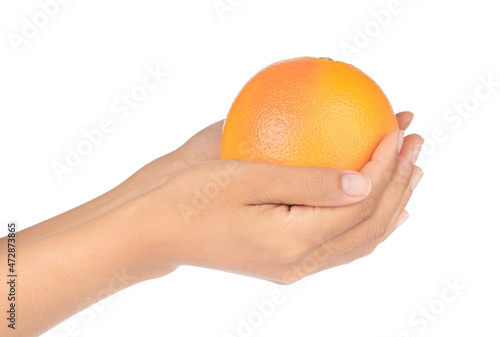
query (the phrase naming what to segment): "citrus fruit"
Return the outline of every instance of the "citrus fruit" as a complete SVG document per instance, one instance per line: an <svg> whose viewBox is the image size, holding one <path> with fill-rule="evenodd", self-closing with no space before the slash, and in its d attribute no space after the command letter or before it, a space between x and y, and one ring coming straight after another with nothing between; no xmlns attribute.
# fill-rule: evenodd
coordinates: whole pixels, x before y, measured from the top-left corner
<svg viewBox="0 0 500 337"><path fill-rule="evenodd" d="M240 159L269 162L282 165L295 166L318 166L360 171L369 160L378 144L387 134L398 129L398 123L389 101L379 86L368 76L352 65L326 58L301 57L275 63L263 69L247 82L234 101L224 124L221 142L221 159Z"/></svg>

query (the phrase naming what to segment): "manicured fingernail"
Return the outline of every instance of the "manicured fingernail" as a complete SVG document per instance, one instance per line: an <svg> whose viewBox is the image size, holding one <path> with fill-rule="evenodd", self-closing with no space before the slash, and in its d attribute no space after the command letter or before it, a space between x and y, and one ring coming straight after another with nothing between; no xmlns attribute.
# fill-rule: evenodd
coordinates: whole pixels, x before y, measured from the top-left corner
<svg viewBox="0 0 500 337"><path fill-rule="evenodd" d="M397 228L401 226L408 218L409 217L409 213L405 210L404 210L399 217L396 223L395 228Z"/></svg>
<svg viewBox="0 0 500 337"><path fill-rule="evenodd" d="M412 163L414 166L419 156L422 146L423 145L419 144L414 147L412 157Z"/></svg>
<svg viewBox="0 0 500 337"><path fill-rule="evenodd" d="M415 172L413 177L410 183L411 189L413 191L414 191L420 181L423 176L423 171L419 170Z"/></svg>
<svg viewBox="0 0 500 337"><path fill-rule="evenodd" d="M364 175L360 174L346 174L342 176L342 186L343 190L347 195L352 196L363 196L367 195L370 191L371 187L371 182L369 178Z"/></svg>
<svg viewBox="0 0 500 337"><path fill-rule="evenodd" d="M399 135L398 146L398 153L400 152L404 141L404 131L400 131Z"/></svg>

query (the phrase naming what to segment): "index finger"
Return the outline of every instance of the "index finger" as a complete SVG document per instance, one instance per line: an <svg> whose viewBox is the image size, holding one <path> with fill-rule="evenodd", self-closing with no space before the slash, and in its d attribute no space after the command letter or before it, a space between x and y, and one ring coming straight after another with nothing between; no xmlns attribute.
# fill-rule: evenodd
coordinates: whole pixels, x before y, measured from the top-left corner
<svg viewBox="0 0 500 337"><path fill-rule="evenodd" d="M323 242L337 235L346 231L370 216L375 209L391 179L398 162L399 141L403 138L403 133L399 131L395 131L384 138L376 150L370 162L365 166L361 172L370 178L372 185L371 191L365 199L354 204L341 207L324 207L292 206L290 210L290 214L294 219L298 219L297 223L301 228L300 232L306 235L320 236Z"/></svg>

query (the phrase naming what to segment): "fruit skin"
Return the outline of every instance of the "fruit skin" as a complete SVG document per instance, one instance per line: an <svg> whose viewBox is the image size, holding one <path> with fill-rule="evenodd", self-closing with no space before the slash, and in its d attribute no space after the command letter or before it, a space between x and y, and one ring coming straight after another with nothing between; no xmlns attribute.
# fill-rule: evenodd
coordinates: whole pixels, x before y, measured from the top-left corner
<svg viewBox="0 0 500 337"><path fill-rule="evenodd" d="M389 101L379 86L363 72L349 64L324 58L302 57L275 63L265 68L254 76L242 89L235 100L229 112L224 125L221 142L221 159L240 159L269 162L282 165L295 166L317 166L360 171L369 160L378 144L387 134L398 129L398 123Z"/></svg>

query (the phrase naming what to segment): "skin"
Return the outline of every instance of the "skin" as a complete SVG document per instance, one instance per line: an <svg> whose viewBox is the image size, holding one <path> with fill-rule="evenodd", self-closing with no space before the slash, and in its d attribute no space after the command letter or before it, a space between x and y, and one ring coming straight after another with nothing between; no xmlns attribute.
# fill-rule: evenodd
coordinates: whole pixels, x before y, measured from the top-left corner
<svg viewBox="0 0 500 337"><path fill-rule="evenodd" d="M175 151L151 162L114 189L87 203L60 215L17 233L16 243L23 256L17 262L19 277L17 306L23 309L15 333L4 324L0 325L0 335L5 336L36 336L95 302L137 283L169 274L181 265L201 266L261 278L280 284L288 284L314 273L353 261L370 253L407 218L406 205L423 171L413 164L423 139L415 134L402 138L402 132L393 132L380 143L372 159L360 173L334 169L286 167L262 162L220 160L220 133L223 125L221 121L204 129ZM366 191L354 195L345 191L345 175L355 175L368 183ZM400 129L405 130L413 117L410 112L397 114ZM0 260L7 261L6 241L3 237ZM0 307L8 309L7 297L1 296ZM3 280L0 286L1 293L9 293Z"/></svg>

